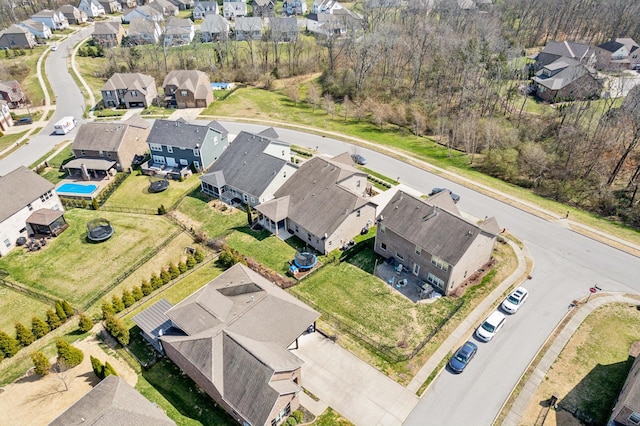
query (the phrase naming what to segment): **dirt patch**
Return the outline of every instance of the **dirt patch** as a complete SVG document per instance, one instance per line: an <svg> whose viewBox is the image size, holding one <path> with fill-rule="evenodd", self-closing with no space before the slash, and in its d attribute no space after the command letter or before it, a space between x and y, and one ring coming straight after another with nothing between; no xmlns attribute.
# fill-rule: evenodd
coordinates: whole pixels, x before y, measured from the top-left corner
<svg viewBox="0 0 640 426"><path fill-rule="evenodd" d="M90 361L90 356L94 356L103 362L108 361L125 381L134 387L137 381L137 374L130 366L123 361L105 352L102 342L93 334L85 339L74 344L84 352L84 360L80 365L61 374L52 372L46 376L40 376L34 375L22 378L11 384L4 387L4 391L0 393L0 411L3 415L0 423L7 424L48 424L94 387L100 381L93 372ZM56 360L51 358L52 364Z"/></svg>

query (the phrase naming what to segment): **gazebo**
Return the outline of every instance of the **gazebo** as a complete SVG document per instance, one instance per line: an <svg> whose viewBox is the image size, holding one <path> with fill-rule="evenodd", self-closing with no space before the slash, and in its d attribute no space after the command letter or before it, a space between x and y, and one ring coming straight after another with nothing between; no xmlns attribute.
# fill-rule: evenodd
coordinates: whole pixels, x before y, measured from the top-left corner
<svg viewBox="0 0 640 426"><path fill-rule="evenodd" d="M33 235L40 237L55 237L69 227L64 217L64 211L49 209L40 209L33 212L26 220L26 225L30 228Z"/></svg>

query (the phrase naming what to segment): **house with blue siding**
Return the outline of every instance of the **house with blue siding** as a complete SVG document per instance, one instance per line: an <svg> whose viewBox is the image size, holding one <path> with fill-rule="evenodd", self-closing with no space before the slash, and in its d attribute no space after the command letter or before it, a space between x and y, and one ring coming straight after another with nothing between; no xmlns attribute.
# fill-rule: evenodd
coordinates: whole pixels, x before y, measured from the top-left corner
<svg viewBox="0 0 640 426"><path fill-rule="evenodd" d="M175 178L185 177L192 172L201 172L210 166L217 160L228 145L228 132L218 122L214 121L206 125L189 124L184 120L180 119L175 121L165 120L156 120L147 139L147 143L151 156L150 160L141 166L144 174L165 176Z"/></svg>

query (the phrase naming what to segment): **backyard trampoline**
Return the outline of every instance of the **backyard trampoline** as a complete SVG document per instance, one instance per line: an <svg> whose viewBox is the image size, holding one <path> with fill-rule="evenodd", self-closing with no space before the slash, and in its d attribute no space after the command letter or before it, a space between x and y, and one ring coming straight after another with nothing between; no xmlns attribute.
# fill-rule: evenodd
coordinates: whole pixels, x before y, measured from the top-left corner
<svg viewBox="0 0 640 426"><path fill-rule="evenodd" d="M169 186L169 180L165 178L161 178L151 177L150 180L149 188L148 189L149 193L158 193L166 190Z"/></svg>
<svg viewBox="0 0 640 426"><path fill-rule="evenodd" d="M91 221L87 223L87 237L90 241L95 242L102 242L107 240L113 235L115 231L109 221L103 218L98 218Z"/></svg>
<svg viewBox="0 0 640 426"><path fill-rule="evenodd" d="M317 258L314 254L307 252L303 252L296 255L293 261L290 269L294 272L300 271L304 272L314 268L317 263Z"/></svg>

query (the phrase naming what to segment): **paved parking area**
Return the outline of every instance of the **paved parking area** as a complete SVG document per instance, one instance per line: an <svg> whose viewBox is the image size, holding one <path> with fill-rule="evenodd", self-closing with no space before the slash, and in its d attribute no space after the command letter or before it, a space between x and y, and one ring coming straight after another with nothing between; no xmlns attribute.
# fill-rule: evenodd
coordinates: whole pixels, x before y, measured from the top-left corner
<svg viewBox="0 0 640 426"><path fill-rule="evenodd" d="M401 425L418 402L418 397L413 393L317 332L302 336L299 340L299 349L292 351L305 361L302 370L302 385L319 398L324 403L331 407L356 425L369 426L380 425L384 426Z"/></svg>

